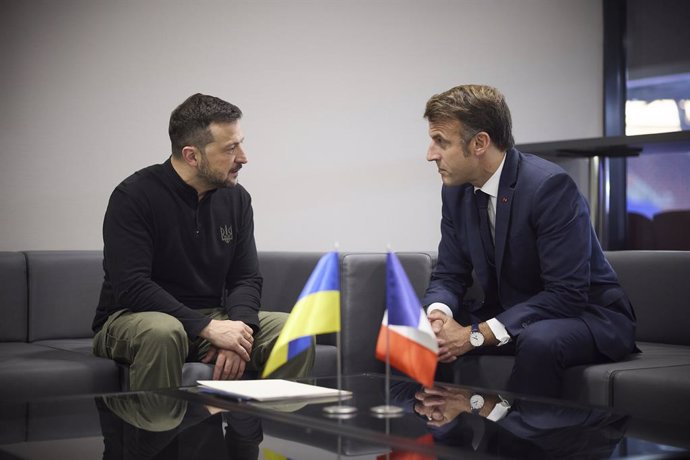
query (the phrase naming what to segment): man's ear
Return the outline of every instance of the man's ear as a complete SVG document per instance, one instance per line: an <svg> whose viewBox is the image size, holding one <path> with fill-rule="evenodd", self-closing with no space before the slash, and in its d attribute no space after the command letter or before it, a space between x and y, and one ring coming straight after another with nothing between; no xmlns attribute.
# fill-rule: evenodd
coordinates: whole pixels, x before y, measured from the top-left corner
<svg viewBox="0 0 690 460"><path fill-rule="evenodd" d="M196 147L192 146L184 146L181 152L182 158L186 164L194 167L198 166L199 158L200 153Z"/></svg>
<svg viewBox="0 0 690 460"><path fill-rule="evenodd" d="M481 131L475 135L473 139L475 151L478 154L484 154L489 147L491 143L491 139L488 133L484 132L485 131Z"/></svg>

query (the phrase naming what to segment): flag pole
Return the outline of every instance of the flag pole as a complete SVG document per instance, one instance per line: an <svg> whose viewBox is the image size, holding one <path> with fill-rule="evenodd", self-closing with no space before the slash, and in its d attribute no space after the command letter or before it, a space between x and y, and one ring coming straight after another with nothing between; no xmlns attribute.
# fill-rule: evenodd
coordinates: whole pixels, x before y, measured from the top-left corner
<svg viewBox="0 0 690 460"><path fill-rule="evenodd" d="M386 348L385 371L385 386L384 390L385 394L384 399L385 397L384 405L375 406L370 409L374 416L382 418L397 417L401 416L403 414L403 410L401 407L390 405L390 330L388 318L388 306L387 304L385 313L386 323ZM388 252L392 252L390 244L387 245Z"/></svg>
<svg viewBox="0 0 690 460"><path fill-rule="evenodd" d="M390 404L390 329L386 326L386 346L385 379L385 386L384 390L385 394L385 400L384 405L375 406L370 408L371 411L375 417L384 418L395 417L399 417L403 415L403 408L396 406ZM386 324L389 325L386 317Z"/></svg>
<svg viewBox="0 0 690 460"><path fill-rule="evenodd" d="M357 411L357 407L343 405L342 388L342 369L341 346L341 328L340 326L336 332L336 381L338 393L338 401L337 405L324 407L323 410L327 415L327 416L339 418L349 418L354 416ZM339 252L339 243L335 242L334 244L336 252Z"/></svg>

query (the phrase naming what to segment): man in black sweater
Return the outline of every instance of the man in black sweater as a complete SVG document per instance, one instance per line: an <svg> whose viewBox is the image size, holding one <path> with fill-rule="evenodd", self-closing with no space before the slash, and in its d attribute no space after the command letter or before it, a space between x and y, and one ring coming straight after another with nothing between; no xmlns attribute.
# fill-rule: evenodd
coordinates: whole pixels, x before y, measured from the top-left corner
<svg viewBox="0 0 690 460"><path fill-rule="evenodd" d="M195 93L174 110L170 118L169 131L173 154L165 163L140 170L117 186L110 198L103 225L105 277L94 321L94 354L128 364L130 388L134 390L180 386L183 362L188 361L215 362L213 379L238 379L248 369L257 371L262 368L287 318L287 314L259 311L262 284L253 232L253 214L250 195L237 181L238 173L247 160L242 144L244 137L240 124L242 112L236 106L215 97ZM314 346L275 372L274 377L301 377L307 375L313 366Z"/></svg>

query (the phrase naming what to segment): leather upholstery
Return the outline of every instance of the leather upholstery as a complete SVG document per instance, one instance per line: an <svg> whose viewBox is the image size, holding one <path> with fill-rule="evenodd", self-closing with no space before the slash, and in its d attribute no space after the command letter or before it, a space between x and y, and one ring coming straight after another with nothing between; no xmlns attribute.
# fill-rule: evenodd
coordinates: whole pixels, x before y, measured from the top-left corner
<svg viewBox="0 0 690 460"><path fill-rule="evenodd" d="M3 318L0 322L0 341L27 341L27 319L28 311L27 307L26 264L24 254L15 252L0 252L0 314Z"/></svg>
<svg viewBox="0 0 690 460"><path fill-rule="evenodd" d="M116 363L92 355L90 325L103 276L100 251L30 251L0 253L0 400L32 399L54 395L116 391L121 388L121 373ZM690 395L690 317L686 312L690 295L690 252L670 251L622 251L606 253L634 306L638 319L637 340L642 353L632 355L621 362L577 367L567 370L564 385L565 397L580 402L609 406L646 417L658 419L675 407L686 408ZM385 305L385 253L347 253L340 256L342 317L341 346L343 373L383 372L385 365L374 358L374 349ZM259 254L264 279L263 304L267 310L290 311L321 253L264 252ZM455 381L481 387L504 389L512 367L512 356L482 356L460 360L455 370ZM398 255L416 292L420 297L426 288L434 261L434 253L403 253ZM337 370L334 336L318 339L315 376L333 376ZM467 294L481 300L482 292L476 284Z"/></svg>

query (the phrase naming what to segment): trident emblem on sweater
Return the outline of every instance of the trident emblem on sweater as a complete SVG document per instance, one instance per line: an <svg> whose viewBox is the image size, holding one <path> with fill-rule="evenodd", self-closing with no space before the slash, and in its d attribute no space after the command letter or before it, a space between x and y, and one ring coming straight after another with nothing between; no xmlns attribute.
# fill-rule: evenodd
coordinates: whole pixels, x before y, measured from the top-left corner
<svg viewBox="0 0 690 460"><path fill-rule="evenodd" d="M232 226L228 227L227 225L223 227L219 227L222 241L228 244L232 241L233 237Z"/></svg>

